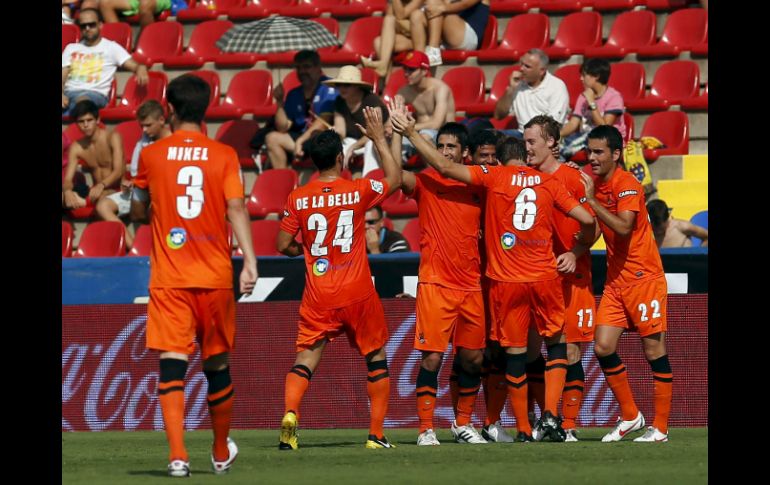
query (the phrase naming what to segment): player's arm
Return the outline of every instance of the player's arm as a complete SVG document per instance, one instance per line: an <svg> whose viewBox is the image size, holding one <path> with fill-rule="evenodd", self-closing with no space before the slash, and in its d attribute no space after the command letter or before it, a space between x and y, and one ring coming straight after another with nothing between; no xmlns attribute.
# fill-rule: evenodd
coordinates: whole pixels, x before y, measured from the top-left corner
<svg viewBox="0 0 770 485"><path fill-rule="evenodd" d="M435 94L435 105L434 110L428 121L417 123L415 125L415 130L430 129L434 129L438 130L445 122L451 94L450 88L444 83L442 83L437 90Z"/></svg>
<svg viewBox="0 0 770 485"><path fill-rule="evenodd" d="M251 234L249 216L245 206L243 198L232 198L227 200L227 217L231 224L235 235L244 254L243 267L239 280L240 288L240 293L250 294L254 288L258 277L257 264L257 260L254 252Z"/></svg>
<svg viewBox="0 0 770 485"><path fill-rule="evenodd" d="M364 117L366 121L366 127L357 124L357 126L368 138L372 140L375 147L381 158L385 175L384 180L388 186L387 196L391 194L401 186L402 178L402 170L399 164L397 164L388 146L386 139L382 113L382 109L378 107L370 107L368 106L364 108Z"/></svg>
<svg viewBox="0 0 770 485"><path fill-rule="evenodd" d="M294 235L282 230L280 230L277 237L276 249L283 254L292 257L302 255L303 251L301 244L296 241Z"/></svg>
<svg viewBox="0 0 770 485"><path fill-rule="evenodd" d="M708 246L708 230L700 226L695 225L689 221L680 221L680 230L686 235L690 237L696 237L702 240L701 246L706 247Z"/></svg>
<svg viewBox="0 0 770 485"><path fill-rule="evenodd" d="M594 196L594 183L592 178L584 172L580 172L581 178L586 191L587 202L598 218L608 226L614 232L621 237L628 237L631 233L635 224L636 216L636 212L627 210L621 211L616 215L613 214L596 200Z"/></svg>
<svg viewBox="0 0 770 485"><path fill-rule="evenodd" d="M68 164L64 179L62 183L62 189L65 193L72 190L74 177L77 170L79 157L82 151L82 149L79 143L75 142L70 147L68 154Z"/></svg>
<svg viewBox="0 0 770 485"><path fill-rule="evenodd" d="M112 169L110 173L103 181L104 188L110 187L118 183L124 174L126 166L124 159L124 151L122 138L119 132L113 130L110 135L109 141L112 157Z"/></svg>
<svg viewBox="0 0 770 485"><path fill-rule="evenodd" d="M575 132L579 129L581 117L579 116L573 115L565 125L561 128L560 133L561 138L565 137Z"/></svg>

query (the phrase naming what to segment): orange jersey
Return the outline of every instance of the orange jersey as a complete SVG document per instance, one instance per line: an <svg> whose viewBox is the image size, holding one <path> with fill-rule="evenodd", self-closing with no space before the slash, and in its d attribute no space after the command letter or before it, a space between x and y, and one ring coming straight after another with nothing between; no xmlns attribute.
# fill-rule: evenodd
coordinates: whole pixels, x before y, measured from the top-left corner
<svg viewBox="0 0 770 485"><path fill-rule="evenodd" d="M153 242L150 258L151 267L150 288L232 288L233 282L231 256L226 219L227 199L243 198L244 191L237 154L233 148L213 140L200 132L179 131L146 147L140 153L137 176L133 180L138 188L149 189L152 216L151 221Z"/></svg>
<svg viewBox="0 0 770 485"><path fill-rule="evenodd" d="M330 182L323 182L317 179L292 191L289 195L281 224L281 230L294 235L301 230L306 264L306 282L303 298L304 303L320 309L331 309L338 308L367 299L374 291L366 250L365 231L365 212L385 199L388 189L387 182L368 179L348 180L340 178Z"/></svg>
<svg viewBox="0 0 770 485"><path fill-rule="evenodd" d="M416 174L416 185L412 196L417 200L420 231L420 251L419 282L424 283L431 283L454 289L476 291L480 289L480 274L479 235L482 205L482 190L453 180L443 178L432 168Z"/></svg>
<svg viewBox="0 0 770 485"><path fill-rule="evenodd" d="M554 211L554 252L557 256L570 250L578 243L574 236L580 232L580 225L578 221L558 211ZM580 172L561 163L558 169L551 175L559 181L566 188L569 195L579 201L584 208L593 216L594 212L587 203L584 186L581 180ZM568 281L581 281L591 283L591 260L590 251L586 251L576 262L577 264L575 272L561 276Z"/></svg>
<svg viewBox="0 0 770 485"><path fill-rule="evenodd" d="M553 252L553 220L554 207L565 213L580 205L554 177L531 168L519 166L468 166L471 175L471 184L487 188L484 225L487 262L486 275L494 280L510 282L531 282L557 278L556 261Z"/></svg>
<svg viewBox="0 0 770 485"><path fill-rule="evenodd" d="M595 197L597 201L614 215L624 211L632 211L636 213L635 224L630 235L624 238L619 236L608 226L600 220L599 221L607 249L607 273L606 286L622 287L632 285L640 281L664 275L662 263L649 219L642 186L632 174L618 168L607 183L597 184Z"/></svg>

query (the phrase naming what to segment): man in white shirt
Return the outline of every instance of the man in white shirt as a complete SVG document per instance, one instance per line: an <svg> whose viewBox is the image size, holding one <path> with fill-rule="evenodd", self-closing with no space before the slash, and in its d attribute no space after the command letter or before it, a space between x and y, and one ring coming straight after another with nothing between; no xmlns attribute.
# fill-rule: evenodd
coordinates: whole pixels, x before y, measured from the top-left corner
<svg viewBox="0 0 770 485"><path fill-rule="evenodd" d="M66 116L78 101L88 99L92 101L100 108L106 106L109 100L109 92L116 70L120 66L136 74L137 84L141 86L147 83L148 75L146 66L137 63L125 49L115 42L101 37L102 17L97 9L88 8L80 11L78 23L82 33L81 42L67 45L62 54L62 114Z"/></svg>
<svg viewBox="0 0 770 485"><path fill-rule="evenodd" d="M565 123L569 109L569 94L565 83L560 79L550 74L547 69L549 61L548 56L541 49L530 49L521 59L521 69L513 72L510 79L510 83L502 97L497 101L494 116L499 120L512 113L517 119L519 127L523 127L529 120L538 115L548 115L561 124ZM521 129L506 133L521 138Z"/></svg>

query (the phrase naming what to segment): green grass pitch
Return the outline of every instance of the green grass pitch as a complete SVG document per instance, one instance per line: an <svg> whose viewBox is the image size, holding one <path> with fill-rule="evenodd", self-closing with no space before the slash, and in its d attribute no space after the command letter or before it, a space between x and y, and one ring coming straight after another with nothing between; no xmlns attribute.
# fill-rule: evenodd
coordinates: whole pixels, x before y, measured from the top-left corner
<svg viewBox="0 0 770 485"><path fill-rule="evenodd" d="M670 429L668 444L634 443L629 439L616 443L600 443L601 436L610 428L579 429L579 443L529 443L470 445L453 443L449 429L436 432L443 445L436 447L416 447L416 429L387 429L386 434L398 447L392 450L368 450L364 448L366 429L299 430L300 449L296 451L278 451L278 430L233 430L231 434L241 451L230 473L225 476L215 476L210 467L211 431L188 431L185 438L190 456L192 475L185 483L245 484L249 483L272 484L459 484L603 484L624 485L637 483L646 485L708 483L708 428ZM80 432L62 434L62 484L133 484L170 483L166 473L167 446L163 432Z"/></svg>

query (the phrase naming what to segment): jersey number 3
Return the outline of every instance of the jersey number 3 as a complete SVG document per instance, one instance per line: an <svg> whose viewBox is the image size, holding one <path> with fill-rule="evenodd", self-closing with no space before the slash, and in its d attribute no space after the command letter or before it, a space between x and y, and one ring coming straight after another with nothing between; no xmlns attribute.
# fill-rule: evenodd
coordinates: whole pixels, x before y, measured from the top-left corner
<svg viewBox="0 0 770 485"><path fill-rule="evenodd" d="M185 186L185 195L177 197L176 202L177 211L180 216L185 219L194 219L200 215L204 201L203 184L203 172L198 166L185 166L179 170L177 177L177 183L181 185Z"/></svg>
<svg viewBox="0 0 770 485"><path fill-rule="evenodd" d="M353 235L353 210L342 210L338 218L335 236L332 242L332 246L340 246L341 253L348 253L351 251ZM309 230L316 230L316 236L311 247L311 256L324 256L328 254L328 247L323 245L324 240L328 231L328 225L326 217L319 213L314 213L309 216L307 221Z"/></svg>

